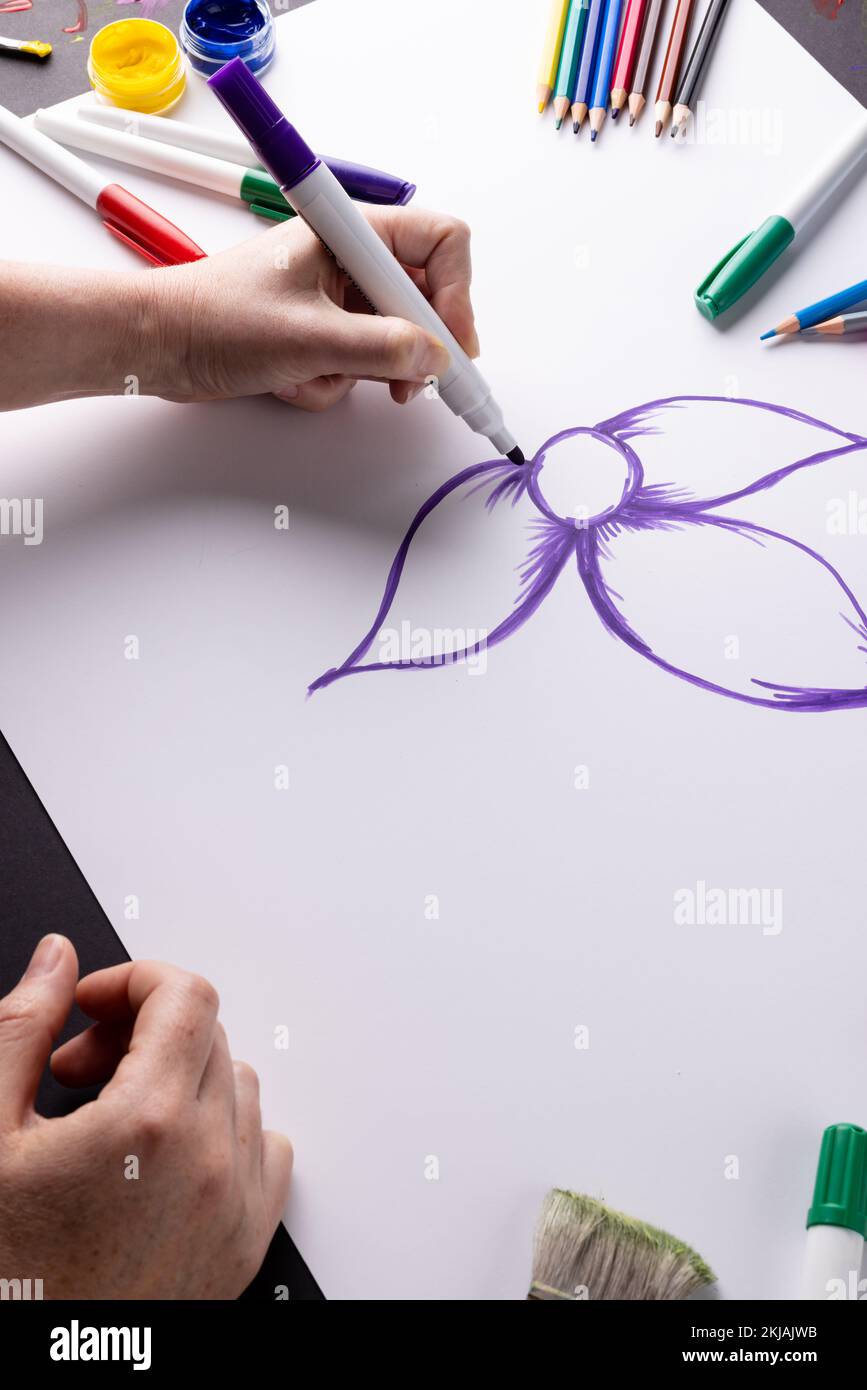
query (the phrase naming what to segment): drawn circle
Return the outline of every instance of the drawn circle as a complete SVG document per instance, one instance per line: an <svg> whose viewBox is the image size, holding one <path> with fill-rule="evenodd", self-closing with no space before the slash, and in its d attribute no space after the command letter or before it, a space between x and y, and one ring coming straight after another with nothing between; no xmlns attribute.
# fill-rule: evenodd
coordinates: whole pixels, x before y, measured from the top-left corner
<svg viewBox="0 0 867 1390"><path fill-rule="evenodd" d="M598 524L618 511L640 487L643 477L640 461L628 444L589 427L581 427L564 431L552 437L541 447L532 462L528 490L539 509L550 519L578 527Z"/></svg>

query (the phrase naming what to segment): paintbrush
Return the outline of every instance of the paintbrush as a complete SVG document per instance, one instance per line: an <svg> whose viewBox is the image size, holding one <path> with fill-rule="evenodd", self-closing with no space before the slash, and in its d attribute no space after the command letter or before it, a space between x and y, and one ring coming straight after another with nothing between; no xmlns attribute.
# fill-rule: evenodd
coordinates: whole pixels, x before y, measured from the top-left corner
<svg viewBox="0 0 867 1390"><path fill-rule="evenodd" d="M36 40L22 40L0 37L0 53L4 53L33 58L43 61L52 54L52 44ZM4 8L4 13L9 13L8 9Z"/></svg>
<svg viewBox="0 0 867 1390"><path fill-rule="evenodd" d="M613 1209L596 1199L556 1188L547 1195L541 1211L535 1239L533 1276L527 1299L537 1301L627 1300L644 1301L682 1300L716 1280L712 1271L692 1248L667 1233Z"/></svg>

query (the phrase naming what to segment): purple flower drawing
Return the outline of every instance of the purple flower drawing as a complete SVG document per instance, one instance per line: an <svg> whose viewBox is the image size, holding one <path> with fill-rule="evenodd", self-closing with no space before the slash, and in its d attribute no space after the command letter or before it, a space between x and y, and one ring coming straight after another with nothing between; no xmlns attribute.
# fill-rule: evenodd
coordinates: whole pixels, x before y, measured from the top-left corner
<svg viewBox="0 0 867 1390"><path fill-rule="evenodd" d="M396 552L373 623L345 660L312 682L310 693L362 672L420 671L476 661L523 628L558 585L571 583L578 603L582 592L606 632L643 661L704 691L779 711L820 712L867 705L867 614L846 576L867 549L867 504L856 491L867 440L793 409L754 400L683 395L650 402L589 427L568 428L550 438L523 467L496 459L467 467L439 487L418 510ZM475 600L485 620L454 624L452 610L470 611ZM605 484L602 500L585 485L601 475ZM413 567L421 597L411 597ZM460 566L470 567L467 580L455 576ZM420 600L427 625L417 626ZM442 600L430 595L440 582Z"/></svg>

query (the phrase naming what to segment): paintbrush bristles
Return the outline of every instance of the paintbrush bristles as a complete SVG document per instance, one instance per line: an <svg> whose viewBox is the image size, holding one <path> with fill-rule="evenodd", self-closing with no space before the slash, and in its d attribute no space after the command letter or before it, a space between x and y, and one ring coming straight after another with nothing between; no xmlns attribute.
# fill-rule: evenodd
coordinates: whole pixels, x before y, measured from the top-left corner
<svg viewBox="0 0 867 1390"><path fill-rule="evenodd" d="M536 1300L556 1299L602 1301L625 1300L654 1301L681 1300L716 1280L711 1270L694 1250L669 1234L607 1207L604 1203L582 1195L555 1189L548 1194L542 1208L535 1238L533 1281L528 1298Z"/></svg>

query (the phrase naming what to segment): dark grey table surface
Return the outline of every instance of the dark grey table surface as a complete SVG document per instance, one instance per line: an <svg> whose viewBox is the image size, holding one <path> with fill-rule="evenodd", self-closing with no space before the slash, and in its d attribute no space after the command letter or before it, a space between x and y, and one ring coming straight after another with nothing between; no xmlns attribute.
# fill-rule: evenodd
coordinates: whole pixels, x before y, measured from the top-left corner
<svg viewBox="0 0 867 1390"><path fill-rule="evenodd" d="M867 106L867 7L862 0L758 0L759 4L785 28L863 105Z"/></svg>
<svg viewBox="0 0 867 1390"><path fill-rule="evenodd" d="M94 33L109 22L137 16L155 19L177 32L186 0L32 0L29 9L10 12L4 10L4 4L21 4L26 0L0 0L0 36L18 39L38 39L52 44L53 52L45 62L0 53L0 102L19 115L26 115L39 108L70 98L88 89L86 66L89 45ZM297 8L311 0L268 0L273 13L280 14Z"/></svg>

